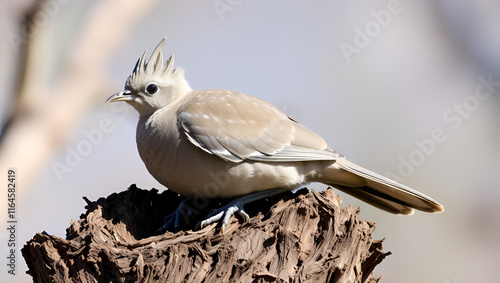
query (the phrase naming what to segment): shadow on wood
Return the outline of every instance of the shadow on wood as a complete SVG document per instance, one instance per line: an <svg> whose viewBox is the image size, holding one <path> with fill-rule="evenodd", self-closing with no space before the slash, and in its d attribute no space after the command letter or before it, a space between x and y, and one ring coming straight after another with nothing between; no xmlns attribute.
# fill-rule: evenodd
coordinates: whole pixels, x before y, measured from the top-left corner
<svg viewBox="0 0 500 283"><path fill-rule="evenodd" d="M251 218L250 223L242 223L234 217L222 235L215 223L199 231L185 230L174 234L170 232L157 236L149 236L163 224L163 217L175 210L183 198L169 191L143 190L132 185L129 189L92 202L87 200L87 212L77 221L73 221L67 231L66 239L44 234L37 234L21 249L34 282L245 282L380 282L381 278L375 278L372 271L390 252L382 253L382 240L373 240L371 234L375 228L374 224L358 218L359 211L350 206L342 208L340 198L330 189L320 193L303 189L294 194L290 192L247 205L246 210ZM191 219L193 224L184 228L190 228L222 199L208 203L199 199L189 203L196 209Z"/></svg>

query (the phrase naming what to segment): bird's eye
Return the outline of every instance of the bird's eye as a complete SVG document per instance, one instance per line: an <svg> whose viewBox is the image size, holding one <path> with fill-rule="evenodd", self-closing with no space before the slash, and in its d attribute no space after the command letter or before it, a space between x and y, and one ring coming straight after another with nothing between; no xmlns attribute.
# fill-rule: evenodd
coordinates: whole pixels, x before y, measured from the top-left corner
<svg viewBox="0 0 500 283"><path fill-rule="evenodd" d="M146 90L147 93L149 94L153 94L157 92L159 88L156 84L150 83L152 84L147 85Z"/></svg>

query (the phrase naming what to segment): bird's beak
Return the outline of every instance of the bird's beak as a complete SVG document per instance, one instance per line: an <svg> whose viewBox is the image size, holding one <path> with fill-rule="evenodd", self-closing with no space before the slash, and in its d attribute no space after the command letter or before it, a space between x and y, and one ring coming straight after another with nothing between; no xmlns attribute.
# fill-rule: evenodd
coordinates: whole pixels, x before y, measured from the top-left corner
<svg viewBox="0 0 500 283"><path fill-rule="evenodd" d="M111 96L107 99L105 103L123 101L132 101L134 98L134 96L130 90L124 90L122 91L117 93Z"/></svg>

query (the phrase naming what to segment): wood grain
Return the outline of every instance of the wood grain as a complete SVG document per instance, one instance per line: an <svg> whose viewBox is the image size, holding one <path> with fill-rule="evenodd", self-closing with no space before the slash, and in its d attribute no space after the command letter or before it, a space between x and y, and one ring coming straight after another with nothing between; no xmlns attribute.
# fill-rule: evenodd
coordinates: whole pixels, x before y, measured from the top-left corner
<svg viewBox="0 0 500 283"><path fill-rule="evenodd" d="M375 228L374 223L358 219L359 211L350 206L342 208L340 198L330 189L320 193L303 189L294 194L290 192L247 205L246 210L251 217L250 223L241 223L240 219L234 218L223 235L215 223L199 231L189 230L210 210L225 200L200 201L189 203L198 210L191 218L192 223L177 233L167 232L163 235L151 236L156 229L162 225L163 217L173 211L183 199L170 191L144 190L132 185L129 189L92 202L87 200L87 212L77 221L73 221L67 231L66 239L41 233L36 235L21 250L28 265L30 274L36 282L380 282L381 278L374 278L373 269L391 252L383 253L381 240L373 240L371 236Z"/></svg>

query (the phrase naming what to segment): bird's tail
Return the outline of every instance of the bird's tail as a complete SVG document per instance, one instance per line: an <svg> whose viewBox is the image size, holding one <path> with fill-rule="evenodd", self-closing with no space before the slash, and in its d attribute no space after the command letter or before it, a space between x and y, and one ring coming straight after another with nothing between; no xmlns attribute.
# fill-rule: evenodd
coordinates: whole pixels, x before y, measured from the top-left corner
<svg viewBox="0 0 500 283"><path fill-rule="evenodd" d="M444 207L433 199L419 192L376 173L370 171L344 159L338 159L334 164L324 170L322 176L322 182L339 189L346 193L362 200L376 207L391 213L409 215L413 214L413 208L426 212L435 213L444 211Z"/></svg>

